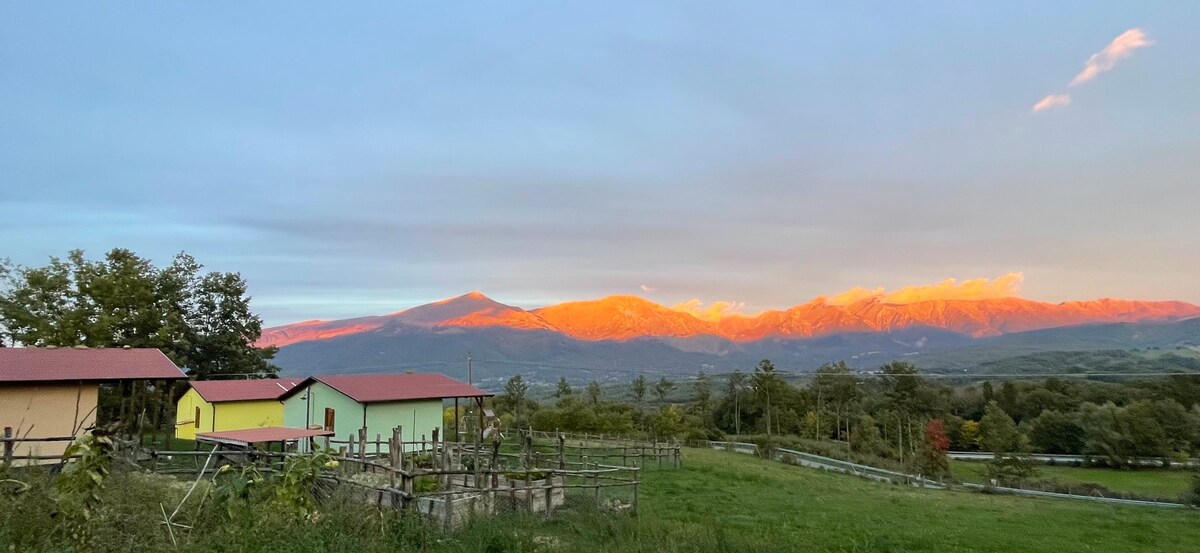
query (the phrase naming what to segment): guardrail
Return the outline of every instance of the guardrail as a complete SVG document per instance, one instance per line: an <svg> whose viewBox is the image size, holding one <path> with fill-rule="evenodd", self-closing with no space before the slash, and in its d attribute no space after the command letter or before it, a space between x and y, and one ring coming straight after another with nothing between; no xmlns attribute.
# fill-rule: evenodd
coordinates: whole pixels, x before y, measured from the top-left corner
<svg viewBox="0 0 1200 553"><path fill-rule="evenodd" d="M854 475L872 480L939 489L951 489L952 485L925 478L919 475L907 474L789 449L774 448L771 459L791 464ZM964 483L955 485L966 489L983 492L1090 501L1120 505L1157 507L1162 508L1188 508L1185 504L1173 502L1127 499L1088 495L1083 495L970 483ZM724 450L747 454L757 454L759 450L756 444L740 442L726 442L708 441L709 446L714 449ZM987 454L987 459L992 459L991 454Z"/></svg>
<svg viewBox="0 0 1200 553"><path fill-rule="evenodd" d="M1032 453L1025 456L1029 459L1043 463L1062 463L1069 464L1073 463L1086 464L1094 460L1102 458L1096 456L1061 454ZM1192 458L1182 462L1158 458L1134 457L1126 460L1127 464L1139 466L1162 466L1165 461L1172 466L1178 466L1195 467L1200 466L1200 459ZM947 453L949 459L975 461L988 461L993 458L993 454L989 452L971 452L951 451Z"/></svg>

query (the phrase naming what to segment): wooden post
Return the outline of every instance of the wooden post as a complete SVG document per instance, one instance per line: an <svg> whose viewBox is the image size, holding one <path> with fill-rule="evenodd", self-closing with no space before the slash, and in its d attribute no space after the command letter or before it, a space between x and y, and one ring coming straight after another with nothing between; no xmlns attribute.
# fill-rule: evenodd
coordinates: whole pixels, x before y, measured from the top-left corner
<svg viewBox="0 0 1200 553"><path fill-rule="evenodd" d="M557 446L558 450L558 468L561 470L565 469L565 437L562 433L558 433L558 442Z"/></svg>
<svg viewBox="0 0 1200 553"><path fill-rule="evenodd" d="M366 471L366 463L365 465L366 457L366 427L363 427L358 430L358 457L362 470Z"/></svg>
<svg viewBox="0 0 1200 553"><path fill-rule="evenodd" d="M13 437L13 428L5 426L3 430L4 443L3 448L3 455L4 465L7 467L11 466L13 457L14 443L11 441Z"/></svg>
<svg viewBox="0 0 1200 553"><path fill-rule="evenodd" d="M554 473L549 473L545 480L546 484L545 491L545 513L546 517L550 517L552 513L552 500L554 485Z"/></svg>
<svg viewBox="0 0 1200 553"><path fill-rule="evenodd" d="M636 469L634 471L634 480L632 484L632 509L635 515L638 513L638 487L639 483L638 481L640 470Z"/></svg>
<svg viewBox="0 0 1200 553"><path fill-rule="evenodd" d="M339 466L340 472L344 475L348 470L347 466L348 464L345 460L347 457L347 446L340 446L337 453L338 457L342 459Z"/></svg>
<svg viewBox="0 0 1200 553"><path fill-rule="evenodd" d="M398 438L397 443L398 447L397 466L400 470L405 470L405 447L403 441L403 428L401 424L396 427L396 431Z"/></svg>
<svg viewBox="0 0 1200 553"><path fill-rule="evenodd" d="M375 443L375 455L378 459L381 453L381 444L382 440L381 435L377 432Z"/></svg>

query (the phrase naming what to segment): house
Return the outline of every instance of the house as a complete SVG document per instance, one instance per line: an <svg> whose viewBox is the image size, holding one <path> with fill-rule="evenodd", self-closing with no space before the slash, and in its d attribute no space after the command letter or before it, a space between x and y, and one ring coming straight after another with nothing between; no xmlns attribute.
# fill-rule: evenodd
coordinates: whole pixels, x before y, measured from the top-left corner
<svg viewBox="0 0 1200 553"><path fill-rule="evenodd" d="M364 427L372 441L376 435L390 437L394 427L402 426L402 441L418 442L422 436L431 437L434 429L441 431L443 424L443 401L447 399L472 398L478 402L492 394L470 385L439 374L381 374L377 375L343 375L310 377L282 395L285 426L296 428L319 428L343 439L356 433Z"/></svg>
<svg viewBox="0 0 1200 553"><path fill-rule="evenodd" d="M279 397L299 383L300 379L242 379L244 380L198 381L190 382L190 389L177 401L175 437L182 439L194 440L199 432L216 432L254 428L284 426L284 409Z"/></svg>
<svg viewBox="0 0 1200 553"><path fill-rule="evenodd" d="M52 438L77 436L96 422L100 385L133 381L169 381L186 379L186 375L159 350L149 348L0 348L0 428L18 438ZM46 458L29 461L51 463L66 450L69 440L60 441L14 442L12 450L14 457L33 455Z"/></svg>

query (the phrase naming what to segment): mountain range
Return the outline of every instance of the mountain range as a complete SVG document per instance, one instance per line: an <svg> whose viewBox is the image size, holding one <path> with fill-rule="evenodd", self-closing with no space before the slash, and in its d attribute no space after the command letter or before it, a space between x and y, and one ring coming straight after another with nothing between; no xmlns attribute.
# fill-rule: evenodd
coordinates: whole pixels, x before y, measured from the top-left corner
<svg viewBox="0 0 1200 553"><path fill-rule="evenodd" d="M282 347L277 359L285 373L323 372L384 372L402 368L433 369L445 364L457 372L467 349L475 353L481 368L559 372L573 370L634 370L651 369L689 371L743 367L765 357L800 366L845 358L871 364L892 357L934 353L1007 341L996 339L1067 328L1078 346L1080 330L1117 325L1169 325L1200 317L1200 307L1180 301L1140 301L1109 299L1048 303L1013 297L974 299L936 299L897 304L872 297L846 304L835 304L821 298L788 309L704 319L636 296L615 296L594 300L570 302L529 310L500 303L478 292L472 293L386 315L327 321L307 321L265 329L257 345ZM1053 340L1022 352L1055 350ZM1111 349L1115 342L1106 339L1104 346Z"/></svg>

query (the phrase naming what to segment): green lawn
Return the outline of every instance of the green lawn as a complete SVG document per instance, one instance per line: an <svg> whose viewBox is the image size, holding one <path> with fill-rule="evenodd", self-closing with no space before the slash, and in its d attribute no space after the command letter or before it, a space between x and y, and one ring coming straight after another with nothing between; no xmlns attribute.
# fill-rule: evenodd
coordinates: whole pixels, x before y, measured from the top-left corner
<svg viewBox="0 0 1200 553"><path fill-rule="evenodd" d="M1135 470L1128 469L1090 468L1063 466L1037 465L1038 479L1055 480L1063 484L1075 485L1087 483L1094 483L1119 492L1129 492L1148 497L1176 500L1189 484L1193 473L1189 471L1144 468ZM974 461L951 461L951 470L954 477L965 482L983 483L987 481L984 475L986 463Z"/></svg>
<svg viewBox="0 0 1200 553"><path fill-rule="evenodd" d="M578 549L667 551L701 549L753 550L904 551L1195 551L1200 543L1200 511L1114 506L1078 501L991 495L961 491L925 490L872 482L852 477L792 466L729 452L687 449L684 471L648 471L641 490L641 519L628 523L576 526L564 520L564 541Z"/></svg>

